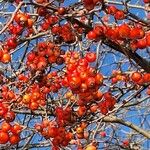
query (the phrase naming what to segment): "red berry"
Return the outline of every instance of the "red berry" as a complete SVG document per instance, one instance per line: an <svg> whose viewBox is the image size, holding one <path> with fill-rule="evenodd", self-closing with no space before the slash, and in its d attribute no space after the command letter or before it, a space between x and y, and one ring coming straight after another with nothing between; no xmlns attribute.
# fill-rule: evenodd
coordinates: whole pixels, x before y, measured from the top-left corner
<svg viewBox="0 0 150 150"><path fill-rule="evenodd" d="M140 80L141 80L142 76L141 73L137 72L133 72L135 73L132 73L131 78L132 81L137 82Z"/></svg>
<svg viewBox="0 0 150 150"><path fill-rule="evenodd" d="M139 39L144 37L145 35L145 33L143 29L136 27L134 27L134 28L130 30L130 38L133 39Z"/></svg>
<svg viewBox="0 0 150 150"><path fill-rule="evenodd" d="M59 15L64 15L66 11L67 10L63 7L59 7L61 8L57 8L59 9L57 10Z"/></svg>
<svg viewBox="0 0 150 150"><path fill-rule="evenodd" d="M113 15L117 12L117 10L116 6L112 5L108 6L107 7L107 13Z"/></svg>
<svg viewBox="0 0 150 150"><path fill-rule="evenodd" d="M12 111L7 112L4 116L4 119L8 122L10 122L14 121L15 117L15 113Z"/></svg>
<svg viewBox="0 0 150 150"><path fill-rule="evenodd" d="M9 48L9 49L13 49L17 47L17 41L16 37L12 37L8 39L6 43Z"/></svg>
<svg viewBox="0 0 150 150"><path fill-rule="evenodd" d="M9 123L5 122L3 122L1 126L1 130L5 132L7 132L11 129L11 125Z"/></svg>
<svg viewBox="0 0 150 150"><path fill-rule="evenodd" d="M124 25L123 23L120 27L119 25L119 36L122 38L129 38L130 34L130 29L129 25L124 23Z"/></svg>
<svg viewBox="0 0 150 150"><path fill-rule="evenodd" d="M6 144L9 140L9 134L7 132L1 131L0 132L0 144Z"/></svg>
<svg viewBox="0 0 150 150"><path fill-rule="evenodd" d="M105 131L101 131L100 134L101 137L106 137L106 132Z"/></svg>
<svg viewBox="0 0 150 150"><path fill-rule="evenodd" d="M139 39L137 43L137 47L141 49L143 49L147 47L147 45L146 38L142 38L144 39Z"/></svg>
<svg viewBox="0 0 150 150"><path fill-rule="evenodd" d="M90 31L87 36L89 38L87 39L94 40L97 38L97 34L93 31Z"/></svg>
<svg viewBox="0 0 150 150"><path fill-rule="evenodd" d="M14 145L18 143L19 143L20 139L20 136L18 135L11 135L9 140L12 145Z"/></svg>
<svg viewBox="0 0 150 150"><path fill-rule="evenodd" d="M92 52L88 52L85 57L85 59L89 62L94 62L96 59L96 53Z"/></svg>
<svg viewBox="0 0 150 150"><path fill-rule="evenodd" d="M118 10L114 15L115 19L117 20L121 20L125 18L125 15L123 11L122 10Z"/></svg>
<svg viewBox="0 0 150 150"><path fill-rule="evenodd" d="M18 124L16 124L12 126L11 131L13 134L20 134L21 130L22 132L22 127Z"/></svg>
<svg viewBox="0 0 150 150"><path fill-rule="evenodd" d="M123 142L123 146L126 147L130 146L129 145L129 140L124 140Z"/></svg>

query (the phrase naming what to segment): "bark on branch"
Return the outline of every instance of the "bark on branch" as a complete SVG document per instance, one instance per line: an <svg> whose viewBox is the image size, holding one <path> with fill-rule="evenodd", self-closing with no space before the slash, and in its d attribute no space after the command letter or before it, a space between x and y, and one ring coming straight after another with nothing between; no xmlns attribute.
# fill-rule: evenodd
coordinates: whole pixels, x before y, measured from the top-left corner
<svg viewBox="0 0 150 150"><path fill-rule="evenodd" d="M125 121L121 119L114 116L107 116L103 118L104 123L105 122L118 123L128 127L134 130L147 138L150 139L150 132L147 131L139 127L128 121Z"/></svg>

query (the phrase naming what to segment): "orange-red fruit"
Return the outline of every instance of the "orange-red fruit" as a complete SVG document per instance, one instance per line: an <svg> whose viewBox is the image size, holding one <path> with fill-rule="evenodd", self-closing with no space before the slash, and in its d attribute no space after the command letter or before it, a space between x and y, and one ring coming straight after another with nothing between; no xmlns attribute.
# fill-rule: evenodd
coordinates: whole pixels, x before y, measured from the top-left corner
<svg viewBox="0 0 150 150"><path fill-rule="evenodd" d="M18 134L22 131L22 127L20 125L16 124L13 126L12 125L11 132L14 134Z"/></svg>
<svg viewBox="0 0 150 150"><path fill-rule="evenodd" d="M81 79L79 77L75 76L71 78L69 82L70 87L73 88L78 88L81 84Z"/></svg>
<svg viewBox="0 0 150 150"><path fill-rule="evenodd" d="M103 34L104 30L102 26L98 25L96 25L93 30L96 34L98 36L104 35Z"/></svg>
<svg viewBox="0 0 150 150"><path fill-rule="evenodd" d="M73 139L73 133L69 132L67 134L66 132L65 139L69 141L72 139Z"/></svg>
<svg viewBox="0 0 150 150"><path fill-rule="evenodd" d="M85 150L97 150L96 146L92 145L88 145Z"/></svg>
<svg viewBox="0 0 150 150"><path fill-rule="evenodd" d="M130 46L133 52L137 50L138 46L137 43L139 43L135 40L130 42Z"/></svg>
<svg viewBox="0 0 150 150"><path fill-rule="evenodd" d="M1 131L0 132L0 144L6 144L9 140L9 134L7 132Z"/></svg>
<svg viewBox="0 0 150 150"><path fill-rule="evenodd" d="M137 82L142 79L142 74L138 72L134 72L133 74L132 72L131 79L132 81Z"/></svg>
<svg viewBox="0 0 150 150"><path fill-rule="evenodd" d="M122 10L118 10L115 14L114 16L116 20L121 20L125 18L125 15L123 11Z"/></svg>
<svg viewBox="0 0 150 150"><path fill-rule="evenodd" d="M40 7L37 9L37 13L41 16L45 16L47 13L47 9L44 7ZM49 25L49 24L48 23L48 25Z"/></svg>
<svg viewBox="0 0 150 150"><path fill-rule="evenodd" d="M98 106L95 104L91 106L90 109L91 112L94 113L97 111Z"/></svg>
<svg viewBox="0 0 150 150"><path fill-rule="evenodd" d="M91 31L90 31L87 36L89 38L87 39L94 40L97 38L97 34L93 31L95 30Z"/></svg>
<svg viewBox="0 0 150 150"><path fill-rule="evenodd" d="M133 39L140 39L144 37L145 35L145 33L143 29L142 28L134 27L134 28L130 30L130 38Z"/></svg>
<svg viewBox="0 0 150 150"><path fill-rule="evenodd" d="M96 83L96 81L94 77L88 77L86 81L85 82L88 88L94 88Z"/></svg>
<svg viewBox="0 0 150 150"><path fill-rule="evenodd" d="M33 21L32 19L28 19L27 21L29 29L30 28L32 27L34 22Z"/></svg>
<svg viewBox="0 0 150 150"><path fill-rule="evenodd" d="M111 78L112 85L113 84L114 84L118 82L118 79L115 77Z"/></svg>
<svg viewBox="0 0 150 150"><path fill-rule="evenodd" d="M145 83L146 83L150 82L150 73L146 73L143 75L143 79Z"/></svg>
<svg viewBox="0 0 150 150"><path fill-rule="evenodd" d="M64 15L66 11L67 10L63 7L59 7L61 8L57 8L59 9L57 10L59 15Z"/></svg>
<svg viewBox="0 0 150 150"><path fill-rule="evenodd" d="M130 29L129 25L124 23L125 24L122 24L119 28L119 36L122 38L128 38L130 34Z"/></svg>
<svg viewBox="0 0 150 150"><path fill-rule="evenodd" d="M15 117L15 113L12 111L7 112L4 116L4 119L8 122L10 122L14 121Z"/></svg>
<svg viewBox="0 0 150 150"><path fill-rule="evenodd" d="M88 52L85 56L85 59L89 62L94 62L96 59L96 53L92 52Z"/></svg>
<svg viewBox="0 0 150 150"><path fill-rule="evenodd" d="M52 150L60 150L60 148L56 146L54 146L53 145Z"/></svg>
<svg viewBox="0 0 150 150"><path fill-rule="evenodd" d="M37 102L31 102L29 106L29 107L31 110L35 110L38 109L39 105Z"/></svg>
<svg viewBox="0 0 150 150"><path fill-rule="evenodd" d="M147 47L146 38L142 38L144 39L139 39L137 43L137 47L141 49L143 49Z"/></svg>
<svg viewBox="0 0 150 150"><path fill-rule="evenodd" d="M41 124L35 124L35 128L38 132L42 132L43 128Z"/></svg>
<svg viewBox="0 0 150 150"><path fill-rule="evenodd" d="M79 134L83 133L84 131L85 130L81 127L77 127L76 129L76 133Z"/></svg>
<svg viewBox="0 0 150 150"><path fill-rule="evenodd" d="M100 133L101 138L102 137L106 137L106 133L107 132L103 131L101 132Z"/></svg>
<svg viewBox="0 0 150 150"><path fill-rule="evenodd" d="M12 145L14 145L18 143L19 143L20 139L20 136L18 135L11 135L9 140Z"/></svg>
<svg viewBox="0 0 150 150"><path fill-rule="evenodd" d="M11 125L9 123L5 122L3 122L1 126L1 130L5 132L7 132L11 129Z"/></svg>
<svg viewBox="0 0 150 150"><path fill-rule="evenodd" d="M126 147L130 146L129 145L129 140L124 140L123 142L123 146Z"/></svg>
<svg viewBox="0 0 150 150"><path fill-rule="evenodd" d="M53 138L57 136L58 132L58 129L55 127L49 127L48 130L48 135L49 137L53 137Z"/></svg>
<svg viewBox="0 0 150 150"><path fill-rule="evenodd" d="M1 59L2 62L5 63L9 63L11 60L11 55L9 53L5 53L5 55L4 53Z"/></svg>
<svg viewBox="0 0 150 150"><path fill-rule="evenodd" d="M19 25L26 25L27 21L29 17L28 18L27 14L22 13L18 13L17 15L16 13L15 20Z"/></svg>
<svg viewBox="0 0 150 150"><path fill-rule="evenodd" d="M117 10L116 6L112 5L111 5L107 7L107 13L113 15L117 12Z"/></svg>
<svg viewBox="0 0 150 150"><path fill-rule="evenodd" d="M77 111L78 116L83 116L86 112L86 107L84 106L79 106L78 110Z"/></svg>
<svg viewBox="0 0 150 150"><path fill-rule="evenodd" d="M84 129L89 125L85 122L81 122L80 127Z"/></svg>
<svg viewBox="0 0 150 150"><path fill-rule="evenodd" d="M30 103L31 99L31 98L30 94L25 94L23 97L22 102L26 104Z"/></svg>
<svg viewBox="0 0 150 150"><path fill-rule="evenodd" d="M104 79L102 74L98 73L97 75L96 73L95 80L96 84L99 85L103 83L103 79Z"/></svg>
<svg viewBox="0 0 150 150"><path fill-rule="evenodd" d="M94 9L95 3L94 5L93 0L83 0L84 5L86 9L90 11L90 10Z"/></svg>

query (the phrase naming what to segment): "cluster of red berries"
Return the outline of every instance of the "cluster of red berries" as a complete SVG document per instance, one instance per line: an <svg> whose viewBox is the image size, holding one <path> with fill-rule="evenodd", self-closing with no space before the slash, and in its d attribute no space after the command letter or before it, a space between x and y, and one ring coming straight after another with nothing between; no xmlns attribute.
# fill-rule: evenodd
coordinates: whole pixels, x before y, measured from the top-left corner
<svg viewBox="0 0 150 150"><path fill-rule="evenodd" d="M44 70L48 65L48 64L50 65L54 63L56 63L58 65L62 65L64 62L64 60L62 56L60 56L64 54L64 51L63 51L56 45L50 42L46 43L47 42L42 42L38 44L36 51L34 51L30 52L27 56L27 66L32 70Z"/></svg>
<svg viewBox="0 0 150 150"><path fill-rule="evenodd" d="M26 93L24 94L20 102L24 104L29 108L32 110L36 110L40 107L38 106L45 106L46 102L45 103L46 95L46 94L42 92L42 91L39 85L38 84L35 84L31 85L31 87L27 89Z"/></svg>
<svg viewBox="0 0 150 150"><path fill-rule="evenodd" d="M77 100L77 104L80 106L85 106L90 102L98 101L102 98L102 94L103 95L101 91L97 90L92 92L79 93L78 96L79 94L79 99Z"/></svg>
<svg viewBox="0 0 150 150"><path fill-rule="evenodd" d="M80 122L82 123L78 125L80 126L76 127L76 137L79 139L87 139L89 135L89 133L85 131L86 126L87 128L87 123L83 122Z"/></svg>
<svg viewBox="0 0 150 150"><path fill-rule="evenodd" d="M146 33L144 37L141 39L135 40L130 42L130 47L134 50L139 49L137 48L141 49L145 49L146 47L150 47L150 32L149 32L147 33Z"/></svg>
<svg viewBox="0 0 150 150"><path fill-rule="evenodd" d="M71 117L72 111L73 110L69 107L68 107L64 109L62 107L58 107L55 109L56 117L56 121L58 125L58 126L62 127L67 125L69 123L73 121Z"/></svg>
<svg viewBox="0 0 150 150"><path fill-rule="evenodd" d="M29 81L29 76L28 75L20 74L18 76L18 80L23 83L25 83Z"/></svg>
<svg viewBox="0 0 150 150"><path fill-rule="evenodd" d="M120 71L114 70L113 69L111 81L113 85L114 84L118 82L118 81L122 81L126 82L129 81L129 77L125 74L122 74Z"/></svg>
<svg viewBox="0 0 150 150"><path fill-rule="evenodd" d="M46 119L45 118L41 124L36 124L35 126L36 130L42 134L46 139L52 138L52 141L54 148L52 149L57 148L59 150L59 147L63 146L63 147L67 146L73 137L73 134L71 132L65 131L67 130L63 127L60 127L56 125L58 124L54 121L50 121Z"/></svg>
<svg viewBox="0 0 150 150"><path fill-rule="evenodd" d="M78 52L68 52L65 57L66 69L66 74L63 80L62 79L62 84L63 86L68 87L74 92L72 93L78 93L93 92L97 90L102 83L103 81L103 76L99 73L92 67L90 67L89 63L95 62L96 58L96 54L94 52L90 52L86 53L85 57L80 57Z"/></svg>
<svg viewBox="0 0 150 150"><path fill-rule="evenodd" d="M97 25L93 28L94 29L87 34L88 39L92 40L96 40L104 36L114 41L117 41L118 43L122 42L126 39L130 39L130 47L134 50L136 50L138 48L142 49L148 47L146 46L150 46L150 33L145 33L144 29L142 27L138 26L131 26L126 23L123 23L123 24L119 26L111 27L101 25Z"/></svg>
<svg viewBox="0 0 150 150"><path fill-rule="evenodd" d="M11 145L15 145L15 144L19 143L20 139L20 134L22 130L22 127L18 124L13 124L13 125L7 122L3 122L0 127L0 144L7 144L5 143L10 142Z"/></svg>
<svg viewBox="0 0 150 150"><path fill-rule="evenodd" d="M90 11L90 10L94 9L94 7L99 3L101 3L105 0L82 0L85 8Z"/></svg>
<svg viewBox="0 0 150 150"><path fill-rule="evenodd" d="M49 29L51 27L58 22L58 17L54 15L48 15L50 16L46 16L44 21L43 21L41 25L41 29L45 31ZM44 16L43 15L45 16L47 13L46 11L45 13L45 15L42 11L40 15ZM42 7L42 8L45 12L45 8ZM40 9L40 11L41 11L41 10ZM40 13L40 12L39 11L39 13Z"/></svg>
<svg viewBox="0 0 150 150"><path fill-rule="evenodd" d="M116 20L121 20L125 19L125 12L122 10L117 9L116 6L112 5L108 6L106 8L106 13L112 15L113 15Z"/></svg>
<svg viewBox="0 0 150 150"><path fill-rule="evenodd" d="M22 34L24 29L26 28L27 33L29 34L29 32L32 33L32 29L33 21L28 14L22 13L21 14L20 12L15 15L14 21L13 23L9 25L8 30L11 35L12 36L8 38L5 42L3 46L3 48L4 49L0 50L0 62L7 63L11 61L11 55L9 53L10 50L14 50L18 45L18 36Z"/></svg>
<svg viewBox="0 0 150 150"><path fill-rule="evenodd" d="M10 122L14 121L15 120L15 116L16 116L14 112L10 110L9 109L9 105L2 102L0 102L0 118L3 118L5 121Z"/></svg>
<svg viewBox="0 0 150 150"><path fill-rule="evenodd" d="M137 72L133 72L130 77L133 82L137 84L141 85L145 84L150 83L150 73L143 73Z"/></svg>
<svg viewBox="0 0 150 150"><path fill-rule="evenodd" d="M44 21L41 25L41 29L45 31L49 29L51 29L52 33L57 36L62 40L65 42L70 43L74 42L75 40L75 35L72 29L71 24L67 23L60 26L61 25L56 25L54 24L58 23L59 19L57 15L49 15L48 10L44 7L39 7L37 11L40 16L44 17ZM63 15L65 13L66 9L62 7L59 7L57 11L58 15ZM81 33L82 32L81 28L77 27L77 31ZM42 1L41 3L43 3Z"/></svg>
<svg viewBox="0 0 150 150"><path fill-rule="evenodd" d="M59 25L53 27L52 29L52 33L59 36L63 39L64 42L71 43L75 41L75 35L72 29L70 24L68 23L65 24L61 26L57 26Z"/></svg>
<svg viewBox="0 0 150 150"><path fill-rule="evenodd" d="M15 101L16 95L13 90L11 90L6 86L2 86L2 91L1 95L4 102L5 101L9 102L12 101L10 102Z"/></svg>
<svg viewBox="0 0 150 150"><path fill-rule="evenodd" d="M14 19L18 26L19 25L18 29L20 27L22 27L31 28L33 24L33 19L30 17L31 16L26 13L20 13L20 12L16 14ZM13 26L16 27L12 24L10 27L10 31L14 33L12 34L17 34L14 32L18 30L15 30L15 27L13 30Z"/></svg>
<svg viewBox="0 0 150 150"><path fill-rule="evenodd" d="M123 81L127 82L131 81L135 83L136 84L141 85L150 83L150 73L132 72L134 73L129 74L121 73L121 71L113 70L112 74L112 78L111 79L113 84L117 83L119 81Z"/></svg>
<svg viewBox="0 0 150 150"><path fill-rule="evenodd" d="M52 93L57 93L60 88L62 87L61 84L61 78L58 74L58 72L54 71L50 73L49 73L46 78L46 79L43 78L44 81L40 81L43 82L43 87L44 85L43 89L44 94L45 93L54 92Z"/></svg>
<svg viewBox="0 0 150 150"><path fill-rule="evenodd" d="M109 111L113 110L115 103L116 105L116 100L112 95L110 92L107 92L103 94L103 96L104 100L99 103L98 105L101 113L105 115L109 112L107 111Z"/></svg>
<svg viewBox="0 0 150 150"><path fill-rule="evenodd" d="M103 95L103 93L99 90L98 90L94 92L90 92L80 93L78 95L79 99L77 100L77 104L79 107L77 108L77 112L76 112L79 117L81 117L87 113L93 113L97 112L98 108L97 102L98 102L102 99Z"/></svg>
<svg viewBox="0 0 150 150"><path fill-rule="evenodd" d="M20 12L16 14L14 20L14 22L13 23L9 25L8 30L11 35L12 35L14 36L7 40L5 47L6 45L8 49L8 50L13 49L15 49L16 48L18 44L17 39L17 37L23 33L23 32L25 28L28 34L33 32L32 27L34 22L32 18L26 13L22 13Z"/></svg>
<svg viewBox="0 0 150 150"><path fill-rule="evenodd" d="M37 8L37 14L38 12L39 16L44 17L42 24L40 25L42 30L46 31L47 30L57 23L59 20L58 16L56 15L50 15L47 8L43 6ZM43 1L41 2L39 3L46 3Z"/></svg>

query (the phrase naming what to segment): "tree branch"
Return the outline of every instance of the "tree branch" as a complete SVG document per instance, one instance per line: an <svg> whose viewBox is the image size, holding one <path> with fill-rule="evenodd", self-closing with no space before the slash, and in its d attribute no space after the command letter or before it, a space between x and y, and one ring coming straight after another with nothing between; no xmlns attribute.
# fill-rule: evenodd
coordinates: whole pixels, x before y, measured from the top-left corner
<svg viewBox="0 0 150 150"><path fill-rule="evenodd" d="M150 132L147 131L139 127L128 121L125 121L121 119L114 116L107 116L103 118L104 123L105 122L118 123L128 127L132 129L141 134L147 138L150 139Z"/></svg>

